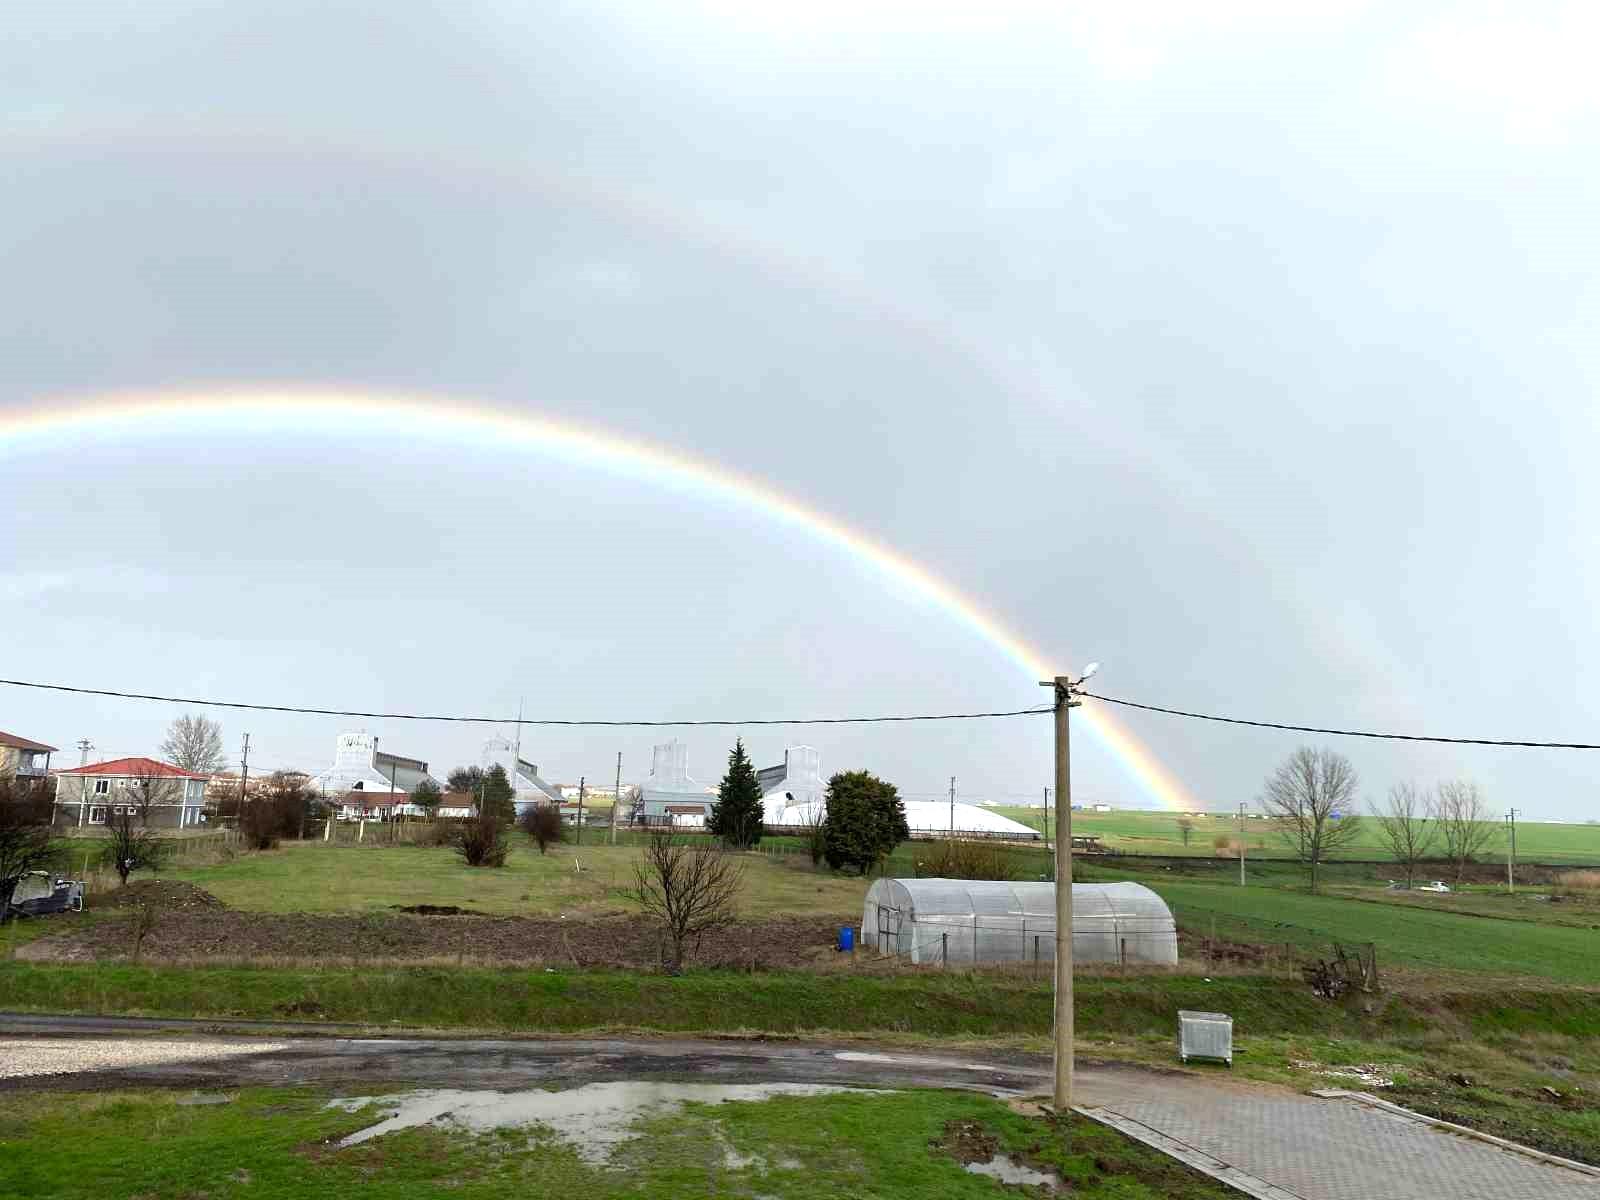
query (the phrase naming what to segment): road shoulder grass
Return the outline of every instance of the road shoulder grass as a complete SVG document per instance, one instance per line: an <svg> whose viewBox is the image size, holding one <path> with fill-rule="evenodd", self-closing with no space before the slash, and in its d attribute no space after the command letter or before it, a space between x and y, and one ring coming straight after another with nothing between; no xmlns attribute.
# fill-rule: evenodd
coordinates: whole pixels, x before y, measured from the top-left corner
<svg viewBox="0 0 1600 1200"><path fill-rule="evenodd" d="M434 1126L399 1131L344 1149L337 1140L380 1119L376 1109L353 1113L327 1108L324 1094L302 1090L247 1089L215 1105L185 1106L181 1096L161 1092L43 1093L26 1106L7 1106L0 1118L0 1194L20 1200L95 1200L112 1195L286 1200L358 1193L373 1200L413 1200L430 1197L482 1200L539 1195L657 1198L719 1194L812 1200L843 1195L870 1197L935 1196L972 1200L1009 1194L995 1181L968 1173L943 1146L955 1126L1021 1160L1059 1172L1072 1188L1119 1200L1225 1200L1232 1192L1154 1151L1079 1118L1061 1126L972 1093L928 1091L782 1098L715 1105L690 1104L673 1114L643 1118L606 1163L596 1163L546 1129L521 1127L476 1134Z"/></svg>

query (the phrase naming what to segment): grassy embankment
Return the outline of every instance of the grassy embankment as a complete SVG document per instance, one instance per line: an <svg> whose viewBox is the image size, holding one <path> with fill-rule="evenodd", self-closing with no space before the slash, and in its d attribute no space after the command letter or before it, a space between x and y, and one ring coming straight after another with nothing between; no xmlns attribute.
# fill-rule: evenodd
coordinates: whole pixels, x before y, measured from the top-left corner
<svg viewBox="0 0 1600 1200"><path fill-rule="evenodd" d="M353 1113L327 1107L325 1095L307 1091L248 1089L221 1105L184 1107L171 1093L37 1094L0 1118L0 1194L22 1200L96 1200L107 1195L241 1197L270 1200L355 1194L377 1200L479 1200L556 1194L644 1199L712 1195L759 1195L805 1200L844 1195L991 1198L1016 1192L963 1169L946 1147L991 1139L996 1149L1061 1175L1070 1188L1121 1200L1227 1200L1232 1191L1112 1131L1079 1118L1062 1127L975 1094L940 1092L794 1097L705 1105L641 1117L604 1163L586 1162L577 1145L546 1127L503 1128L474 1136L429 1125L396 1132L345 1149L336 1141L381 1119L373 1109Z"/></svg>

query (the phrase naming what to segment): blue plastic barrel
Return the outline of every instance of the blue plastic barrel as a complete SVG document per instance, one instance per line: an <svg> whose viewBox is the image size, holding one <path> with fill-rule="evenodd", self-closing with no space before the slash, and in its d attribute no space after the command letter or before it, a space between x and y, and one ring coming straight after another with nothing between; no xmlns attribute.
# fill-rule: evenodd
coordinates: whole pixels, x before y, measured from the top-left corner
<svg viewBox="0 0 1600 1200"><path fill-rule="evenodd" d="M838 942L838 949L843 952L849 952L853 951L853 928L849 926L840 927Z"/></svg>

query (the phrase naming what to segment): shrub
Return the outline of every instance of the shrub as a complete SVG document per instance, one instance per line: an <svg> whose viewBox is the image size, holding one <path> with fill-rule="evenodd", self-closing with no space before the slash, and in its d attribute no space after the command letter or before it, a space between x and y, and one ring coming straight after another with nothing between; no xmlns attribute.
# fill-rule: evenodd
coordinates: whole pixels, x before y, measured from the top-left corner
<svg viewBox="0 0 1600 1200"><path fill-rule="evenodd" d="M849 866L863 875L883 861L899 843L910 836L903 804L895 787L866 771L840 772L830 778L825 800L826 816L823 825L824 851L828 864L836 870Z"/></svg>
<svg viewBox="0 0 1600 1200"><path fill-rule="evenodd" d="M504 866L510 850L504 836L504 827L497 813L489 812L480 814L463 821L456 837L455 846L457 852L469 866L497 868Z"/></svg>
<svg viewBox="0 0 1600 1200"><path fill-rule="evenodd" d="M967 840L940 840L917 847L916 875L920 878L943 878L973 880L1016 880L1021 874L1013 856L1007 849L993 844Z"/></svg>
<svg viewBox="0 0 1600 1200"><path fill-rule="evenodd" d="M537 844L541 854L546 853L549 845L564 842L565 832L560 813L553 804L534 804L525 808L518 820L519 826L528 837Z"/></svg>
<svg viewBox="0 0 1600 1200"><path fill-rule="evenodd" d="M1557 879L1563 893L1592 895L1600 894L1600 871L1594 870L1565 871Z"/></svg>
<svg viewBox="0 0 1600 1200"><path fill-rule="evenodd" d="M305 776L290 772L277 772L268 779L260 793L249 798L241 806L239 828L245 845L256 850L273 849L282 837L303 837L305 821L317 807L317 795L309 786Z"/></svg>

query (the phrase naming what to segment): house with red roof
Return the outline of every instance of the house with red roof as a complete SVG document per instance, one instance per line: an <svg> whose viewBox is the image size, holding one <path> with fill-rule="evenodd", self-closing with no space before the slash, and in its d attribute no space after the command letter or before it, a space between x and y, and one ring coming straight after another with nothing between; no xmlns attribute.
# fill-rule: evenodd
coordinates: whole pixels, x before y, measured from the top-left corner
<svg viewBox="0 0 1600 1200"><path fill-rule="evenodd" d="M210 778L148 757L128 757L57 771L54 816L55 826L86 828L105 824L110 816L129 814L150 828L183 828L201 824L204 819L205 788Z"/></svg>
<svg viewBox="0 0 1600 1200"><path fill-rule="evenodd" d="M0 777L13 776L20 778L45 779L49 771L49 756L58 748L0 730Z"/></svg>

